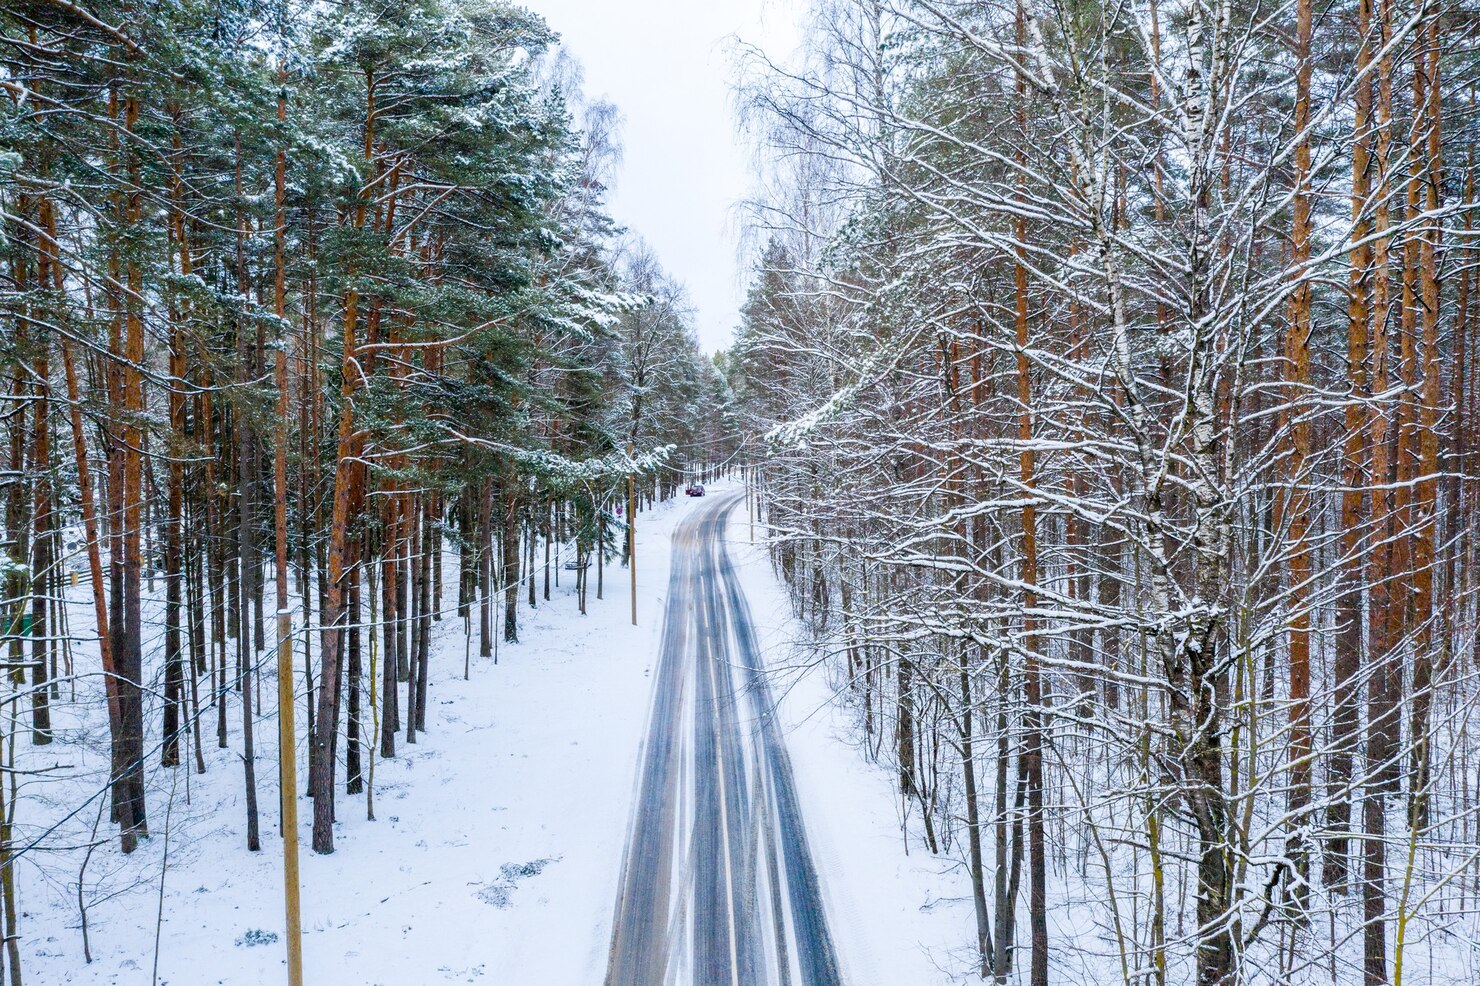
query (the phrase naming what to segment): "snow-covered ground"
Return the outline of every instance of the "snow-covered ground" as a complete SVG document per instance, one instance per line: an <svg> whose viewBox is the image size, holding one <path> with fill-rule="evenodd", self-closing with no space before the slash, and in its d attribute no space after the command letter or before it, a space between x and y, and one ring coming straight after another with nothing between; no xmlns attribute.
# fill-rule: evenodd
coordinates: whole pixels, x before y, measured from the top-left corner
<svg viewBox="0 0 1480 986"><path fill-rule="evenodd" d="M307 850L310 801L300 796L305 973L308 983L358 985L481 982L514 986L595 986L603 977L618 876L668 577L671 530L698 502L681 498L639 518L639 626L630 626L625 569L609 568L605 601L590 597L584 619L568 583L532 613L521 605L521 644L501 646L497 662L472 656L470 680L463 681L464 623L454 617L437 624L427 732L393 759L375 764L375 821L366 820L364 797L341 797L335 854L321 857ZM56 744L34 751L19 743L26 766L68 765L72 779L22 788L19 843L60 821L46 844L67 849L24 857L18 868L23 966L30 984L152 984L158 923L158 984L270 984L284 979L276 749L270 680L257 740L263 852L247 853L240 760L212 743L214 716L206 722L208 773L149 769L151 838L127 858L108 840L90 856L84 882L93 962L85 965L78 909L78 874L99 801L68 817L106 763L106 728L97 703L81 702L62 711ZM852 986L928 986L948 982L972 927L965 878L925 853L905 853L891 777L861 758L851 713L833 702L821 672L784 679L787 737L845 973ZM762 552L749 546L743 508L731 518L731 546L769 662L791 664L797 629ZM79 635L89 606L69 607ZM79 698L96 686L96 678L83 678Z"/></svg>

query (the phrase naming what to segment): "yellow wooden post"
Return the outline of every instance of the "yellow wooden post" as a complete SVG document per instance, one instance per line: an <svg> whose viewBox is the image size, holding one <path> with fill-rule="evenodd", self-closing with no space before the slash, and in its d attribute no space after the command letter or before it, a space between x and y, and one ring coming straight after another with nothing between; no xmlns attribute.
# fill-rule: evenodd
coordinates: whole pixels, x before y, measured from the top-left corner
<svg viewBox="0 0 1480 986"><path fill-rule="evenodd" d="M637 586L636 563L636 519L637 505L635 487L635 474L629 473L628 486L629 564L631 604L631 619L632 625L637 626Z"/></svg>
<svg viewBox="0 0 1480 986"><path fill-rule="evenodd" d="M280 793L283 821L282 827L287 959L289 986L303 985L301 942L300 889L298 841L296 750L294 710L291 612L284 606L278 612L278 686ZM277 578L284 579L286 574L280 571Z"/></svg>

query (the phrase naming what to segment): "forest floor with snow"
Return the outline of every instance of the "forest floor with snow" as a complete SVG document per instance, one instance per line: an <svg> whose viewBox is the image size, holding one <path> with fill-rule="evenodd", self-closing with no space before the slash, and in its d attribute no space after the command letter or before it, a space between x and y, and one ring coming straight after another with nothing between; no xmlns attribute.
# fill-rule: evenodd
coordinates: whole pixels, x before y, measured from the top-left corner
<svg viewBox="0 0 1480 986"><path fill-rule="evenodd" d="M671 530L702 502L681 498L642 515L639 522L639 625L629 625L626 569L608 568L605 600L588 599L589 616L579 615L571 575L532 613L521 601L521 644L500 646L497 664L472 652L470 679L463 680L465 625L455 614L435 625L427 732L374 769L374 821L366 819L364 796L340 797L335 854L320 856L307 849L311 802L300 794L305 979L330 986L479 982L511 986L594 986L603 980L617 884L668 579ZM231 701L232 749L215 748L213 713L205 721L207 773L148 767L151 837L131 856L122 855L105 818L92 836L101 798L92 799L108 762L95 648L78 645L78 701L58 704L56 743L34 750L21 738L16 766L39 771L21 783L15 843L45 846L18 859L22 967L29 983L185 986L271 984L285 978L274 690L268 678L256 740L263 851L247 852L238 703ZM836 701L823 672L799 673L798 629L762 550L748 544L744 509L736 509L728 529L732 550L769 663L775 667L798 785L847 982L854 986L935 986L968 968L972 921L966 876L945 860L907 849L900 835L893 777L861 756L855 712ZM91 633L90 608L80 595L69 608L75 635ZM86 905L92 962L84 961L78 878L86 858L80 896ZM158 708L150 712L150 750L157 750ZM306 738L299 722L299 777L304 778Z"/></svg>

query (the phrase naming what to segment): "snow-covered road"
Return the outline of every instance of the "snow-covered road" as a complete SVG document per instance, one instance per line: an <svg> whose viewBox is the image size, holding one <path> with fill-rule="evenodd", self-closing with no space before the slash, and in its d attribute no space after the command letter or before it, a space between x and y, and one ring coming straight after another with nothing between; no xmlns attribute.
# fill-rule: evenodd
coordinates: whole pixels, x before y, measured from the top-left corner
<svg viewBox="0 0 1480 986"><path fill-rule="evenodd" d="M646 986L650 984L838 986L842 981L791 768L745 600L725 546L726 521L739 498L724 495L689 517L676 530L663 640L613 930L606 986Z"/></svg>

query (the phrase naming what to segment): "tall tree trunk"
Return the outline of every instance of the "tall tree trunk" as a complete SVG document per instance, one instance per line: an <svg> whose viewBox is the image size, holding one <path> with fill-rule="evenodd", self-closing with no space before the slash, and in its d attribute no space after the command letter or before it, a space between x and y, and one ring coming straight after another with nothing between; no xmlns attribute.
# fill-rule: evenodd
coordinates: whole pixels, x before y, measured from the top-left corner
<svg viewBox="0 0 1480 986"><path fill-rule="evenodd" d="M237 411L232 417L236 439L238 491L237 540L238 658L238 690L242 697L243 756L248 850L259 851L260 840L255 768L255 716L260 634L253 634L252 603L258 565L256 550L255 510L257 455L255 436L248 413ZM242 148L239 134L235 148L235 172L237 203L236 265L239 291L242 297L248 297L250 284L246 259L247 219L242 207L244 201ZM254 377L254 356L248 340L248 327L245 319L239 319L235 327L238 382L243 391Z"/></svg>
<svg viewBox="0 0 1480 986"><path fill-rule="evenodd" d="M1026 781L1029 876L1030 960L1029 986L1048 986L1047 873L1044 809L1043 734L1043 691L1037 651L1038 561L1037 511L1035 501L1036 465L1033 447L1033 392L1029 361L1028 288L1026 257L1028 229L1022 211L1015 220L1015 333L1018 410L1019 478L1023 492L1020 579L1023 589L1022 639L1025 689L1023 769ZM1019 130L1027 139L1028 87L1022 72L1016 75L1017 117ZM1026 26L1021 2L1018 7L1016 31L1019 44L1026 46ZM1025 199L1025 174L1019 169L1018 199Z"/></svg>
<svg viewBox="0 0 1480 986"><path fill-rule="evenodd" d="M1340 501L1341 528L1334 664L1335 687L1329 774L1331 787L1326 828L1330 831L1322 878L1327 885L1344 892L1348 878L1353 795L1352 785L1359 721L1358 681L1363 662L1363 557L1364 489L1369 483L1367 472L1370 388L1368 374L1370 340L1369 325L1374 272L1369 201L1372 140L1372 83L1365 76L1356 85L1354 93L1354 144L1352 154L1351 228L1349 257L1347 347L1347 380L1352 394L1344 409L1343 486ZM1363 75L1371 62L1371 0L1357 0L1358 51L1356 71Z"/></svg>
<svg viewBox="0 0 1480 986"><path fill-rule="evenodd" d="M121 752L123 804L119 819L126 832L125 852L133 848L133 837L147 836L143 766L142 637L141 591L143 516L143 427L145 411L143 387L144 343L142 270L131 256L124 261L126 294L123 300L124 346L122 365L121 492L122 521L121 528L122 551L120 636L116 661L119 674L123 748ZM128 152L130 189L124 196L124 221L129 228L136 227L142 218L142 192L136 154ZM125 138L130 139L140 111L135 96L125 96L122 115Z"/></svg>
<svg viewBox="0 0 1480 986"><path fill-rule="evenodd" d="M361 634L362 609L361 604L361 565L351 569L348 596L349 608L347 678L346 791L349 795L361 793L364 786L361 763L361 683L362 667Z"/></svg>
<svg viewBox="0 0 1480 986"><path fill-rule="evenodd" d="M1283 505L1289 547L1289 610L1290 782L1289 803L1291 831L1288 854L1294 868L1294 894L1302 900L1309 868L1303 836L1311 799L1312 745L1310 718L1311 613L1308 600L1312 566L1309 538L1311 507L1307 471L1311 450L1311 429L1303 397L1310 386L1311 288L1308 266L1311 256L1311 70L1312 0L1296 0L1295 53L1296 62L1294 180L1291 270L1296 283L1290 300L1285 345L1287 384L1285 397L1289 479Z"/></svg>
<svg viewBox="0 0 1480 986"><path fill-rule="evenodd" d="M509 643L518 642L517 617L519 592L520 544L518 525L518 502L511 473L506 473L503 484L501 509L503 526L502 545L502 559L505 596L504 629L504 640Z"/></svg>
<svg viewBox="0 0 1480 986"><path fill-rule="evenodd" d="M1435 666L1437 620L1434 577L1439 558L1438 492L1441 388L1440 317L1441 287L1438 263L1441 226L1437 213L1442 204L1441 114L1439 11L1430 7L1419 33L1413 71L1414 99L1410 167L1415 171L1414 205L1428 216L1414 233L1417 237L1417 303L1420 334L1422 382L1418 393L1416 515L1413 531L1413 616L1415 635L1410 729L1411 757L1409 783L1417 824L1427 826L1430 759L1429 728L1434 689L1445 668Z"/></svg>
<svg viewBox="0 0 1480 986"><path fill-rule="evenodd" d="M1369 673L1366 766L1370 778L1363 801L1363 898L1364 981L1367 986L1379 986L1388 982L1385 907L1385 801L1396 779L1398 745L1390 612L1393 607L1391 582L1393 553L1390 542L1394 511L1388 413L1384 404L1374 403L1369 446L1372 451L1373 550L1370 554L1369 644L1372 669ZM1370 387L1373 395L1385 394L1389 387L1389 345L1387 327L1390 314L1390 191L1388 183L1391 140L1392 75L1391 56L1387 49L1391 34L1391 0L1376 0L1378 62L1375 112L1376 144L1373 196L1375 203Z"/></svg>

